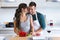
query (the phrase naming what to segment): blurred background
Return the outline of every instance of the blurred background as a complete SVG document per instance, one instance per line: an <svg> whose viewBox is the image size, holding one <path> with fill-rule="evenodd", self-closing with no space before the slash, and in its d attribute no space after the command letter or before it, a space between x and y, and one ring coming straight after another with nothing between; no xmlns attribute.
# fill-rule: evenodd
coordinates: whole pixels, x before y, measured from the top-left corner
<svg viewBox="0 0 60 40"><path fill-rule="evenodd" d="M15 11L19 4L23 2L26 3L27 3L28 6L29 2L33 1L36 2L37 6L37 8L36 8L38 12L39 12L45 15L46 17L46 23L50 22L50 20L53 20L54 22L54 24L60 25L60 21L59 23L60 19L60 13L59 15L60 11L60 1L58 0L27 0L29 1L25 0L17 0L19 1L15 0L0 0L0 23L9 22L13 22L13 18L15 13Z"/></svg>

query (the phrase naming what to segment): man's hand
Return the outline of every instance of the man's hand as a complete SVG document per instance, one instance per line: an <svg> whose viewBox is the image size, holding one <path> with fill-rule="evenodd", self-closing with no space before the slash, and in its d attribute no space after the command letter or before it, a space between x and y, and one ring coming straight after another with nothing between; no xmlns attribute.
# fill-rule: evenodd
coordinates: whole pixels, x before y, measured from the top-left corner
<svg viewBox="0 0 60 40"><path fill-rule="evenodd" d="M43 29L40 27L37 31L36 29L36 33L38 33L42 31Z"/></svg>
<svg viewBox="0 0 60 40"><path fill-rule="evenodd" d="M31 32L31 35L34 36L40 36L40 32Z"/></svg>

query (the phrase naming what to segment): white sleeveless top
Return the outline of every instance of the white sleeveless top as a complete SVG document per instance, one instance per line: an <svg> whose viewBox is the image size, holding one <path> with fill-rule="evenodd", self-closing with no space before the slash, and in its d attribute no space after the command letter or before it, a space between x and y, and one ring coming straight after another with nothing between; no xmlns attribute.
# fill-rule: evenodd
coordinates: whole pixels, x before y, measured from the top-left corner
<svg viewBox="0 0 60 40"><path fill-rule="evenodd" d="M27 20L24 22L19 23L21 24L20 27L21 25L20 29L21 27L22 31L29 33L30 29L30 21L31 15L28 14L27 16Z"/></svg>

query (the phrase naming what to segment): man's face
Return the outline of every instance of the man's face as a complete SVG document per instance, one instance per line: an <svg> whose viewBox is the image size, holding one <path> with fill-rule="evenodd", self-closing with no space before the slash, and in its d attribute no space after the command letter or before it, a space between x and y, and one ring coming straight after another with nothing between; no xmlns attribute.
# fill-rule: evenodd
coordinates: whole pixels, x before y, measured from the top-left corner
<svg viewBox="0 0 60 40"><path fill-rule="evenodd" d="M32 15L33 14L36 12L36 7L34 6L29 6L29 11Z"/></svg>

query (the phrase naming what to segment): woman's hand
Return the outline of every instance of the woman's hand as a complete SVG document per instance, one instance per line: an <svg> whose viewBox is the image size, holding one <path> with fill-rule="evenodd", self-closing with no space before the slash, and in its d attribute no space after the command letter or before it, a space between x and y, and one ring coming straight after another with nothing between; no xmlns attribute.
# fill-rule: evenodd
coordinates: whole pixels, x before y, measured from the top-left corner
<svg viewBox="0 0 60 40"><path fill-rule="evenodd" d="M37 34L34 32L29 33L33 36L35 36Z"/></svg>

